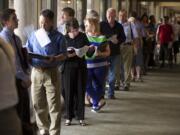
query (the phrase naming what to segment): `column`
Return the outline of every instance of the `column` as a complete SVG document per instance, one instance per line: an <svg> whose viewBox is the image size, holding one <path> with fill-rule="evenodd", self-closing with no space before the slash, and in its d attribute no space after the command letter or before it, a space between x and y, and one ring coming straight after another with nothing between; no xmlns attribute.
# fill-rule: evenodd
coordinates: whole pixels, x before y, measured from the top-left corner
<svg viewBox="0 0 180 135"><path fill-rule="evenodd" d="M107 0L100 0L100 20L105 20L106 18L106 11L108 6L106 5L108 5Z"/></svg>
<svg viewBox="0 0 180 135"><path fill-rule="evenodd" d="M50 7L50 8L54 13L55 14L54 19L54 27L57 27L57 13L58 15L57 7L58 3L57 0L49 0L49 4L51 4ZM47 5L48 7L48 2Z"/></svg>
<svg viewBox="0 0 180 135"><path fill-rule="evenodd" d="M167 16L168 14L168 8L164 7L163 14L164 12L164 16Z"/></svg>
<svg viewBox="0 0 180 135"><path fill-rule="evenodd" d="M82 17L80 21L82 25L83 23L83 21L86 15L87 11L87 0L81 0L82 4L82 8L81 17Z"/></svg>
<svg viewBox="0 0 180 135"><path fill-rule="evenodd" d="M130 9L130 2L132 1L128 0L125 0L125 2L127 14L129 17Z"/></svg>
<svg viewBox="0 0 180 135"><path fill-rule="evenodd" d="M158 2L156 2L155 5L155 13L156 11L155 15L157 22L159 20L160 16L160 7Z"/></svg>
<svg viewBox="0 0 180 135"><path fill-rule="evenodd" d="M0 0L0 10L2 10L8 8L9 4L8 0Z"/></svg>
<svg viewBox="0 0 180 135"><path fill-rule="evenodd" d="M32 14L31 16L32 11L31 9L32 5L31 5L32 0L14 0L14 7L16 11L17 16L19 20L19 25L17 30L16 28L16 32L18 36L19 35L22 41L22 44L25 44L27 39L27 38L23 33L25 25L26 26L30 24L31 24L32 18Z"/></svg>
<svg viewBox="0 0 180 135"><path fill-rule="evenodd" d="M164 7L161 6L160 9L160 17L163 18L164 14Z"/></svg>
<svg viewBox="0 0 180 135"><path fill-rule="evenodd" d="M121 9L122 3L121 4L122 0L116 0L117 6L116 8L117 10L118 13Z"/></svg>
<svg viewBox="0 0 180 135"><path fill-rule="evenodd" d="M137 8L136 12L137 10L137 15L140 16L141 16L141 2L139 1L137 1Z"/></svg>
<svg viewBox="0 0 180 135"><path fill-rule="evenodd" d="M155 15L155 7L154 2L150 2L149 6L150 4L149 9L149 15Z"/></svg>

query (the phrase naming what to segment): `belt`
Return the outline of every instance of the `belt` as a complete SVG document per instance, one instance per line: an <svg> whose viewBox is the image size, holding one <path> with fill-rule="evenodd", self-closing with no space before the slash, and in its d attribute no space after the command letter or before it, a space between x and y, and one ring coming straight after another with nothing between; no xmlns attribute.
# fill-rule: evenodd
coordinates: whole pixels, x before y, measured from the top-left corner
<svg viewBox="0 0 180 135"><path fill-rule="evenodd" d="M49 70L54 70L58 68L56 67L34 67L36 70L43 71L43 72Z"/></svg>

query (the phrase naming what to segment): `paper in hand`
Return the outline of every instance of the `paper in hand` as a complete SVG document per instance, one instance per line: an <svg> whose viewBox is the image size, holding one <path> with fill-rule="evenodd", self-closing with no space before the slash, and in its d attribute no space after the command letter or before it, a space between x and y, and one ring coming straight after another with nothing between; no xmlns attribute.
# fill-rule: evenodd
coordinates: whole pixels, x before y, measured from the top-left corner
<svg viewBox="0 0 180 135"><path fill-rule="evenodd" d="M77 56L81 58L85 55L89 48L89 46L84 46L84 47L76 49L77 48L71 47L67 48L67 50L72 49L74 50Z"/></svg>
<svg viewBox="0 0 180 135"><path fill-rule="evenodd" d="M44 47L50 43L51 43L51 41L48 36L46 31L42 28L41 28L35 32L35 35L41 47Z"/></svg>

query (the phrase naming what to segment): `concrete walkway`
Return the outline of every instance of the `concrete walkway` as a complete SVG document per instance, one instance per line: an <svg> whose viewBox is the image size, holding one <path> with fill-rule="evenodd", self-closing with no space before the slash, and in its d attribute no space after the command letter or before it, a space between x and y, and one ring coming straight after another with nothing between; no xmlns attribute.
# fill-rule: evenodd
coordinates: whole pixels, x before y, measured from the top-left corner
<svg viewBox="0 0 180 135"><path fill-rule="evenodd" d="M163 69L155 69L149 72L147 76L144 76L144 83L132 83L131 91L126 92L124 91L116 91L117 100L108 100L106 105L101 112L96 114L91 112L90 108L86 108L86 122L89 124L85 127L81 127L76 120L73 120L73 125L68 127L64 126L64 119L62 119L62 124L61 135L180 135L180 65L170 69L167 68Z"/></svg>

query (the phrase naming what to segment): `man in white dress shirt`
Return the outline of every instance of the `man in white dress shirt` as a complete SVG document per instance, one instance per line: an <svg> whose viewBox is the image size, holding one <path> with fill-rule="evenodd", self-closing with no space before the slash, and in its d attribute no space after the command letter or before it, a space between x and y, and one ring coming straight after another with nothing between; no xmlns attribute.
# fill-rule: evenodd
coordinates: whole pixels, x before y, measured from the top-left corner
<svg viewBox="0 0 180 135"><path fill-rule="evenodd" d="M123 72L120 74L124 75L124 81L123 79L124 86L124 90L129 90L130 83L131 77L131 70L133 58L133 47L134 43L138 37L138 33L134 24L129 22L128 23L127 16L127 12L125 10L121 10L120 12L119 10L119 23L123 26L126 37L126 41L123 44L121 48L122 63L120 63L124 65L121 67L125 69L123 70L122 68L121 72Z"/></svg>

